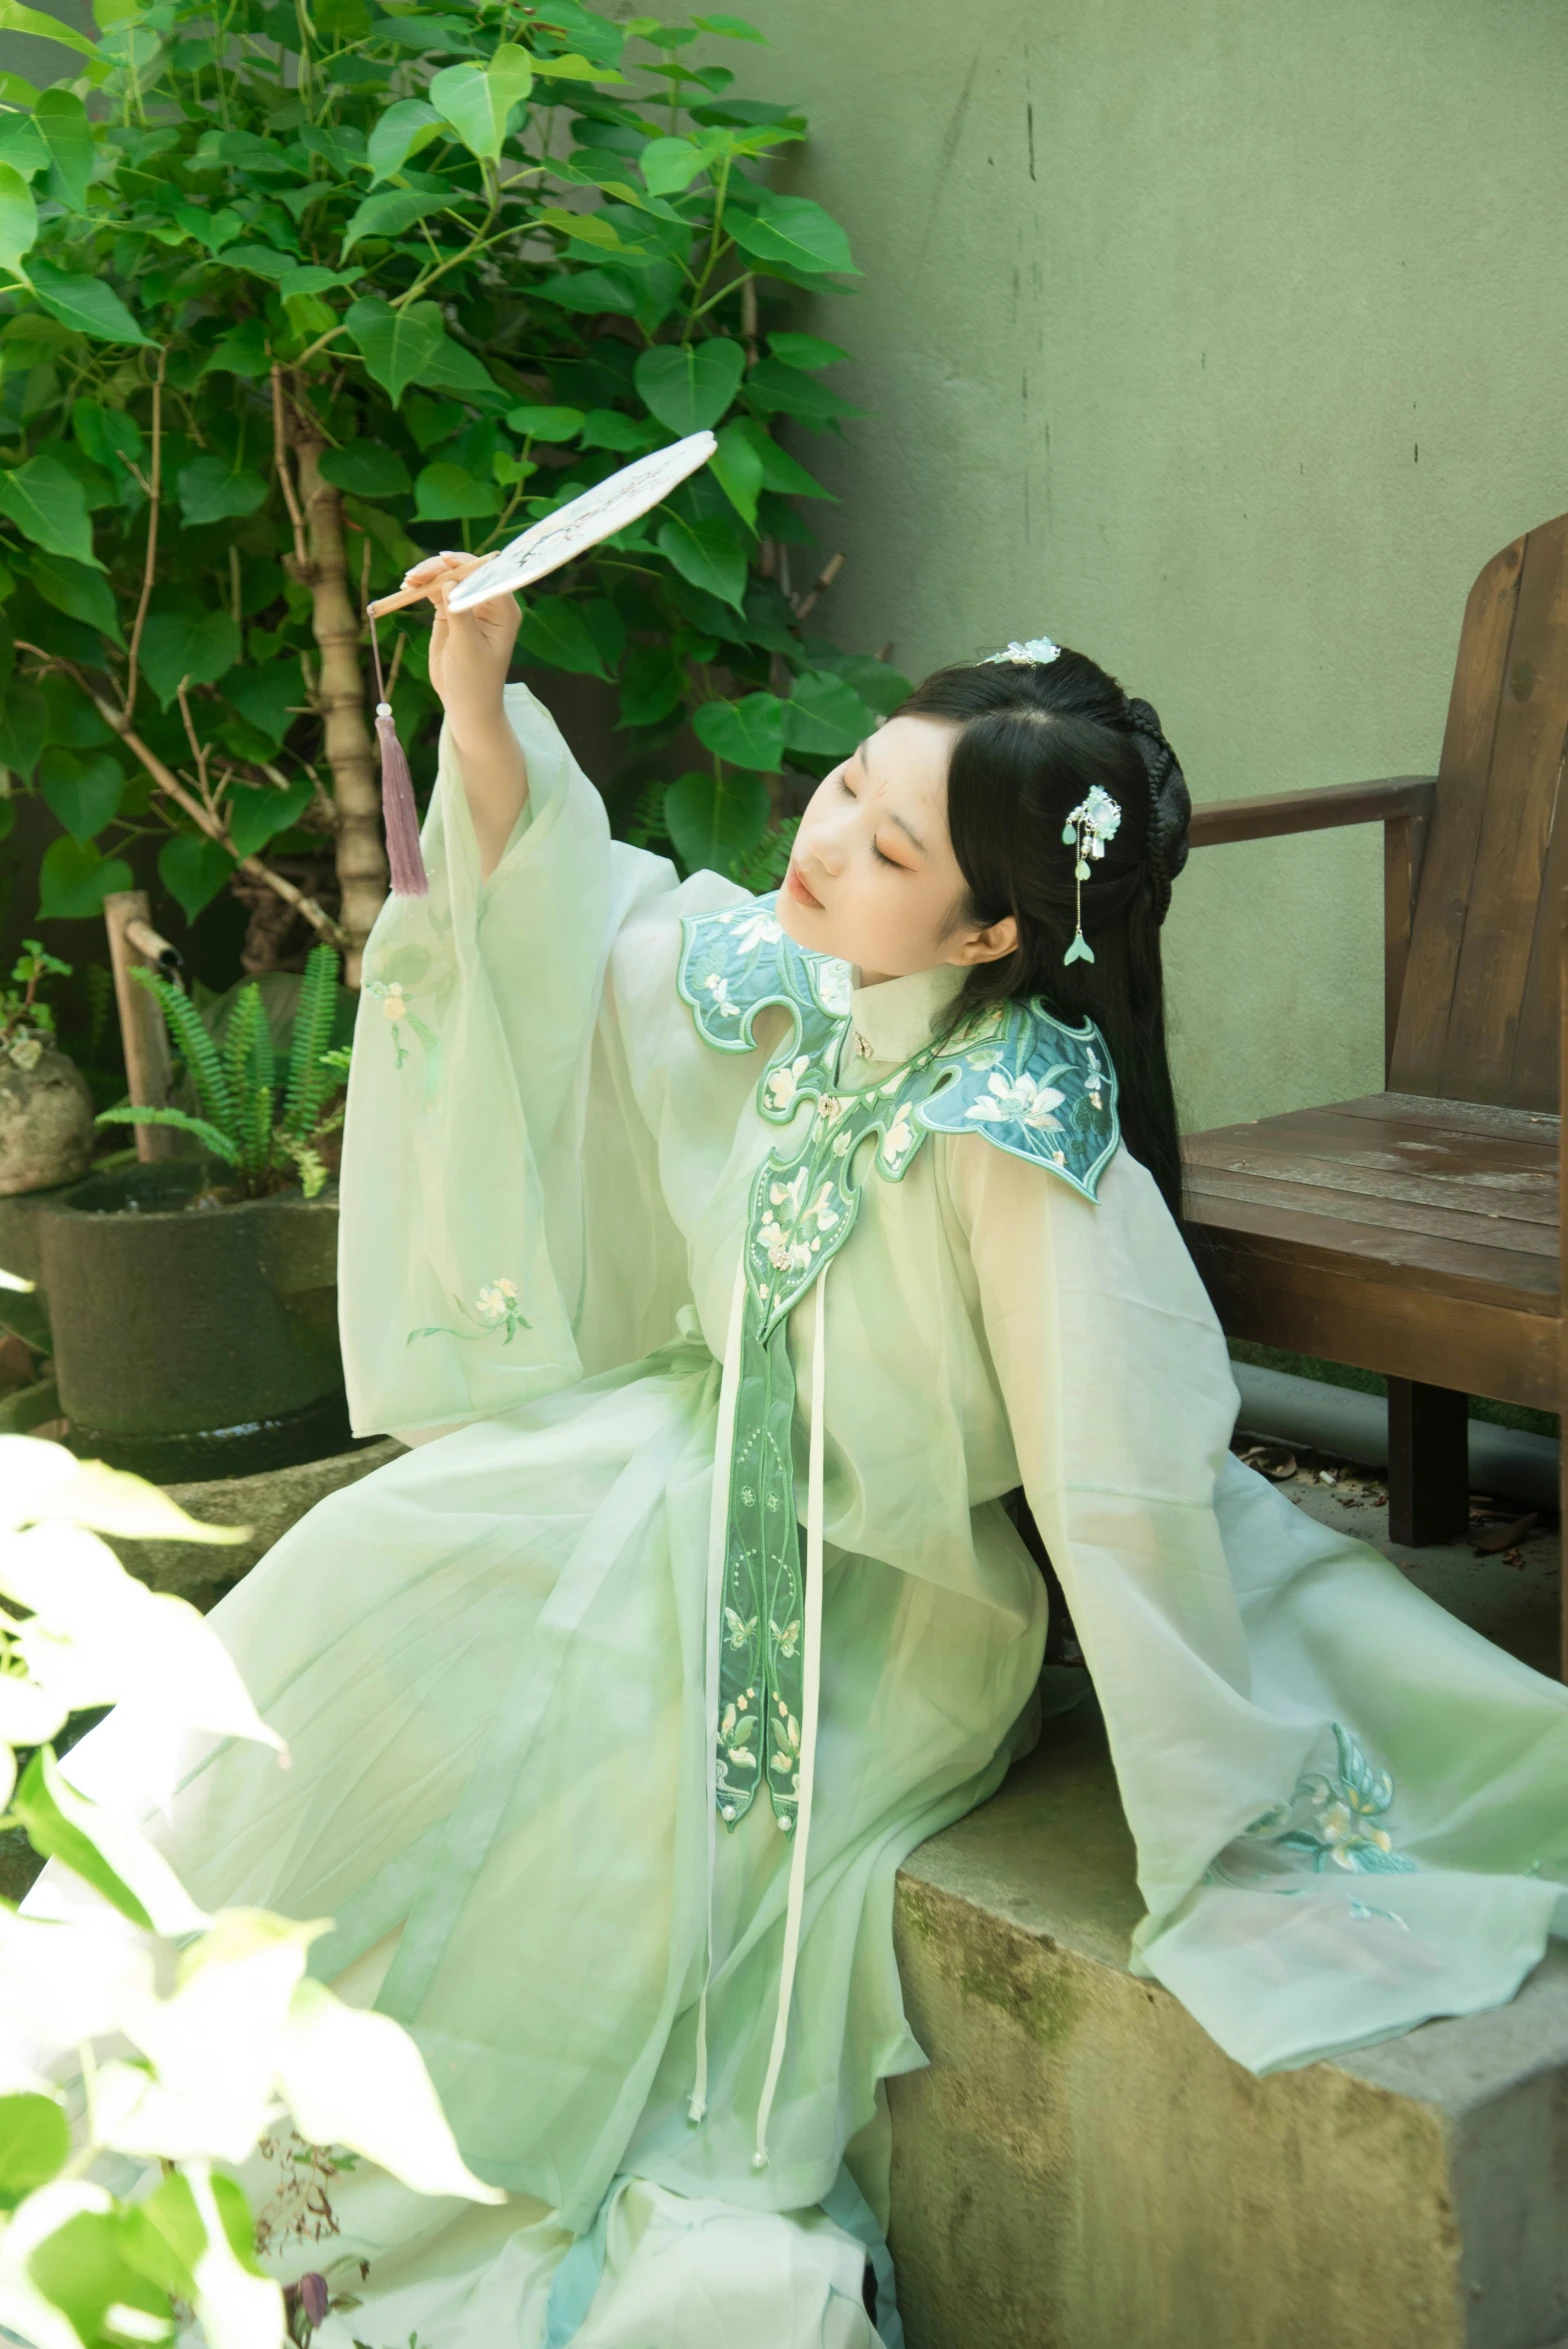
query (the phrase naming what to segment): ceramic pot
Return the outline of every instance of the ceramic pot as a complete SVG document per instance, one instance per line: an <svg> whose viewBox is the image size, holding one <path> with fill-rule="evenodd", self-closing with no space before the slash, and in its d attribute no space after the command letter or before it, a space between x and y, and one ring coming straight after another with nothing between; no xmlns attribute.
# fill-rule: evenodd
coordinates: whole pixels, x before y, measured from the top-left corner
<svg viewBox="0 0 1568 2349"><path fill-rule="evenodd" d="M0 1195L24 1194L69 1183L86 1174L91 1161L94 1139L94 1106L87 1084L72 1062L52 1047L42 1047L34 1060L30 1040L12 1049L0 1049Z"/></svg>
<svg viewBox="0 0 1568 2349"><path fill-rule="evenodd" d="M336 1191L308 1202L298 1193L220 1206L191 1206L203 1177L196 1165L167 1160L90 1178L50 1205L37 1224L41 1279L49 1304L60 1399L75 1450L164 1483L257 1473L344 1451L351 1445L336 1324Z"/></svg>

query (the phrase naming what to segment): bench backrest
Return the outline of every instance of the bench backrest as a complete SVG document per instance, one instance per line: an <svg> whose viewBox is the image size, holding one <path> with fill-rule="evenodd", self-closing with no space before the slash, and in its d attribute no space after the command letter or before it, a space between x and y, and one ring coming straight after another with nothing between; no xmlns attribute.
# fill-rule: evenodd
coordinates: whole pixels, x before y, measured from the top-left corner
<svg viewBox="0 0 1568 2349"><path fill-rule="evenodd" d="M1390 1089L1537 1110L1558 1109L1558 952L1555 911L1568 876L1568 824L1556 822L1568 729L1568 514L1541 525L1499 552L1480 573L1467 601L1392 1057Z"/></svg>

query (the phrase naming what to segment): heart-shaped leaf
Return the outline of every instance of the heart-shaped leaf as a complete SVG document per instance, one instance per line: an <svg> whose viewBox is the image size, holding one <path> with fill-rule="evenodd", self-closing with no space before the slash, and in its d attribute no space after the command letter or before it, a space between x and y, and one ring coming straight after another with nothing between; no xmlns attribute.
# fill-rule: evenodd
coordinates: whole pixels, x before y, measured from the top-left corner
<svg viewBox="0 0 1568 2349"><path fill-rule="evenodd" d="M503 406L507 398L475 353L442 331L431 353L418 372L417 381L423 386L460 395L471 403L496 407ZM433 303L414 307L434 310L439 319L439 307Z"/></svg>
<svg viewBox="0 0 1568 2349"><path fill-rule="evenodd" d="M151 341L111 287L95 277L66 272L40 259L33 262L28 274L34 293L45 309L64 325L92 339L134 346L146 346Z"/></svg>
<svg viewBox="0 0 1568 2349"><path fill-rule="evenodd" d="M38 229L37 207L27 181L11 162L0 162L0 266L13 275L20 274L21 260L31 249L36 240Z"/></svg>
<svg viewBox="0 0 1568 2349"><path fill-rule="evenodd" d="M12 166L27 180L49 168L49 151L34 125L31 114L11 113L0 118L0 161Z"/></svg>
<svg viewBox="0 0 1568 2349"><path fill-rule="evenodd" d="M816 369L847 361L850 354L840 346L817 336L798 332L776 331L768 335L768 344L773 355L786 364L801 369Z"/></svg>
<svg viewBox="0 0 1568 2349"><path fill-rule="evenodd" d="M693 715L693 726L699 740L719 758L735 766L762 773L778 772L782 766L785 704L773 693L753 693L738 701L714 701L701 705Z"/></svg>
<svg viewBox="0 0 1568 2349"><path fill-rule="evenodd" d="M664 792L663 811L666 828L687 871L708 870L726 873L755 850L767 828L772 808L766 786L756 774L734 771L722 777L695 772L682 775Z"/></svg>
<svg viewBox="0 0 1568 2349"><path fill-rule="evenodd" d="M769 46L765 35L747 20L728 14L693 16L691 22L697 29L710 35L726 37Z"/></svg>
<svg viewBox="0 0 1568 2349"><path fill-rule="evenodd" d="M370 374L396 407L408 385L420 379L421 371L431 363L445 336L440 311L436 304L415 304L397 312L381 297L365 297L350 306L344 322Z"/></svg>
<svg viewBox="0 0 1568 2349"><path fill-rule="evenodd" d="M24 2198L59 2174L71 2152L69 2124L63 2107L52 2097L31 2092L0 2097L0 2209L11 2210Z"/></svg>
<svg viewBox="0 0 1568 2349"><path fill-rule="evenodd" d="M87 193L96 153L91 123L81 98L65 88L52 87L43 91L33 115L35 125L49 153L50 169L47 193L75 213L85 212Z"/></svg>
<svg viewBox="0 0 1568 2349"><path fill-rule="evenodd" d="M56 458L40 453L12 470L0 473L0 510L28 539L45 550L99 570L103 567L94 553L87 497L76 477Z"/></svg>
<svg viewBox="0 0 1568 2349"><path fill-rule="evenodd" d="M41 860L39 914L42 919L84 918L101 914L105 896L134 887L131 868L122 858L103 858L95 846L63 836L50 843Z"/></svg>
<svg viewBox="0 0 1568 2349"><path fill-rule="evenodd" d="M837 757L849 754L876 729L877 715L846 680L831 673L808 671L797 677L790 699L783 705L783 740L788 748L817 756Z"/></svg>
<svg viewBox="0 0 1568 2349"><path fill-rule="evenodd" d="M724 430L743 434L755 451L761 464L763 489L777 493L831 500L835 494L828 491L787 451L774 440L760 419L747 417L736 420Z"/></svg>
<svg viewBox="0 0 1568 2349"><path fill-rule="evenodd" d="M740 611L747 572L746 552L737 535L734 523L718 515L694 522L671 515L660 524L655 543L683 578Z"/></svg>
<svg viewBox="0 0 1568 2349"><path fill-rule="evenodd" d="M427 216L450 208L453 199L449 192L423 192L392 189L368 195L358 206L348 222L339 258L345 261L358 242L367 237L396 238L416 222Z"/></svg>
<svg viewBox="0 0 1568 2349"><path fill-rule="evenodd" d="M117 645L124 643L115 596L107 576L99 570L41 550L30 562L28 576L33 587L52 607L91 627Z"/></svg>
<svg viewBox="0 0 1568 2349"><path fill-rule="evenodd" d="M518 642L523 657L550 668L602 677L608 676L605 660L580 604L562 596L543 596L527 602Z"/></svg>
<svg viewBox="0 0 1568 2349"><path fill-rule="evenodd" d="M235 667L224 680L224 696L234 710L276 748L282 744L295 718L307 707L299 658L280 656L258 667Z"/></svg>
<svg viewBox="0 0 1568 2349"><path fill-rule="evenodd" d="M150 614L144 626L140 649L141 669L166 709L173 703L182 682L213 683L224 677L240 656L240 633L229 614L219 609L199 614L165 611Z"/></svg>
<svg viewBox="0 0 1568 2349"><path fill-rule="evenodd" d="M80 844L93 840L117 812L126 779L118 761L108 751L80 753L57 745L45 750L38 768L38 785L45 800L65 830Z"/></svg>
<svg viewBox="0 0 1568 2349"><path fill-rule="evenodd" d="M318 465L321 474L330 484L354 495L376 498L405 494L412 488L412 479L402 459L395 451L370 441L354 441L343 448L324 451Z"/></svg>
<svg viewBox="0 0 1568 2349"><path fill-rule="evenodd" d="M308 774L295 776L287 789L238 783L233 788L226 811L229 834L239 858L258 853L267 843L294 824L313 798L313 788Z"/></svg>
<svg viewBox="0 0 1568 2349"><path fill-rule="evenodd" d="M441 118L434 107L422 99L404 99L388 107L369 134L365 155L372 167L372 186L396 175L413 155L440 133Z"/></svg>
<svg viewBox="0 0 1568 2349"><path fill-rule="evenodd" d="M462 466L450 460L439 460L423 468L415 481L415 509L418 519L429 521L490 517L499 511L499 499L494 483L478 480Z"/></svg>
<svg viewBox="0 0 1568 2349"><path fill-rule="evenodd" d="M274 247L255 243L244 243L228 246L218 257L225 266L278 284L301 266L298 255L280 251Z"/></svg>
<svg viewBox="0 0 1568 2349"><path fill-rule="evenodd" d="M558 443L574 439L586 420L583 411L566 406L514 407L506 413L505 421L509 429L524 439Z"/></svg>
<svg viewBox="0 0 1568 2349"><path fill-rule="evenodd" d="M83 398L71 403L71 428L76 441L90 462L114 478L119 478L121 468L143 468L145 444L138 424L124 410L108 408L93 400Z"/></svg>
<svg viewBox="0 0 1568 2349"><path fill-rule="evenodd" d="M79 31L48 13L23 5L21 0L4 0L0 10L0 31L25 34L56 42L85 57L101 74L102 58L99 46Z"/></svg>
<svg viewBox="0 0 1568 2349"><path fill-rule="evenodd" d="M739 246L757 260L777 263L805 274L857 274L845 232L829 213L810 199L761 190L755 211L733 208L726 213L725 224Z"/></svg>
<svg viewBox="0 0 1568 2349"><path fill-rule="evenodd" d="M637 393L651 413L680 438L715 424L732 402L744 371L745 355L742 346L731 338L715 337L695 345L661 345L640 354L633 374Z"/></svg>
<svg viewBox="0 0 1568 2349"><path fill-rule="evenodd" d="M194 921L207 904L218 895L235 869L234 861L220 845L202 834L179 834L165 842L158 855L159 878L181 909L187 921Z"/></svg>
<svg viewBox="0 0 1568 2349"><path fill-rule="evenodd" d="M255 379L269 372L270 360L265 323L259 316L245 320L222 335L207 357L203 372L228 372L245 379Z"/></svg>
<svg viewBox="0 0 1568 2349"><path fill-rule="evenodd" d="M681 673L672 658L668 642L632 644L626 655L621 677L619 724L623 727L654 726L673 714L683 699L684 688Z"/></svg>
<svg viewBox="0 0 1568 2349"><path fill-rule="evenodd" d="M774 359L762 361L746 378L746 397L759 408L794 415L819 430L842 416L863 414L867 412L837 393L811 375Z"/></svg>
<svg viewBox="0 0 1568 2349"><path fill-rule="evenodd" d="M748 429L751 420L736 420L724 426L716 437L718 443L709 467L731 501L749 527L756 523L758 497L764 484L763 460Z"/></svg>
<svg viewBox="0 0 1568 2349"><path fill-rule="evenodd" d="M260 475L244 470L234 470L220 454L209 451L195 458L177 472L177 489L184 522L194 526L225 519L244 517L256 511L265 500L268 485Z"/></svg>
<svg viewBox="0 0 1568 2349"><path fill-rule="evenodd" d="M38 688L13 676L0 696L0 767L26 778L31 776L48 733L46 701Z"/></svg>
<svg viewBox="0 0 1568 2349"><path fill-rule="evenodd" d="M497 162L506 136L511 110L527 97L532 84L532 65L528 51L516 43L503 43L485 66L467 64L450 67L435 75L429 86L429 99L469 151L482 160Z"/></svg>
<svg viewBox="0 0 1568 2349"><path fill-rule="evenodd" d="M709 158L702 148L691 141L675 137L662 137L650 141L637 159L645 183L651 194L666 196L683 191L700 170L705 169Z"/></svg>

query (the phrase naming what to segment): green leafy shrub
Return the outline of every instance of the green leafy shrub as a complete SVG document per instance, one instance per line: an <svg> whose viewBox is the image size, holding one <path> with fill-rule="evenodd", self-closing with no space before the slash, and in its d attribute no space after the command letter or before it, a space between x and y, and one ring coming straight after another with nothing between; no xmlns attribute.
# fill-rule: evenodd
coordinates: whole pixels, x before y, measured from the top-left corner
<svg viewBox="0 0 1568 2349"><path fill-rule="evenodd" d="M348 956L349 976L386 887L360 610L418 555L446 542L487 549L647 448L711 425L718 457L645 520L546 583L527 605L520 658L614 687L622 762L604 784L620 828L699 862L770 878L778 869L786 767L809 777L843 754L906 689L884 662L840 652L806 625L822 584L800 505L827 495L779 436L834 430L855 409L831 384L844 351L789 324L798 297L843 290L855 272L845 233L823 208L772 183L775 161L807 127L789 105L741 96L729 67L692 61L702 35L755 57L761 35L733 16L620 23L576 0L476 0L442 12L395 0L96 0L97 39L57 30L80 57L80 79L39 95L9 76L0 92L0 765L46 801L60 828L43 857L42 915L86 916L131 878L124 851L152 835L161 881L191 919L228 883L278 900ZM389 644L404 738L434 733L421 622Z"/></svg>
<svg viewBox="0 0 1568 2349"><path fill-rule="evenodd" d="M238 990L219 1046L183 988L144 968L133 967L131 978L157 997L201 1106L200 1116L172 1107L118 1105L101 1113L97 1122L167 1126L190 1134L233 1171L240 1196L257 1197L300 1181L307 1199L318 1195L329 1173L320 1151L321 1142L342 1124L347 1052L328 1050L334 1023L338 958L325 944L308 955L295 1013L283 1101L279 1108L275 1055L260 986L253 982Z"/></svg>

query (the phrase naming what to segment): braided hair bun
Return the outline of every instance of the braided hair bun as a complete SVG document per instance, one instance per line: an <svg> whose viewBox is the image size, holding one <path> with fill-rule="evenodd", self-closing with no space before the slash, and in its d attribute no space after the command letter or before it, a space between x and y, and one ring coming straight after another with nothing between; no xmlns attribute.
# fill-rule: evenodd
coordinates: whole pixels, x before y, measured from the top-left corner
<svg viewBox="0 0 1568 2349"><path fill-rule="evenodd" d="M1168 911L1174 879L1182 872L1188 857L1191 798L1181 767L1160 726L1158 714L1148 702L1130 697L1126 699L1127 726L1148 773L1151 801L1147 851L1154 888L1156 918L1162 923Z"/></svg>

